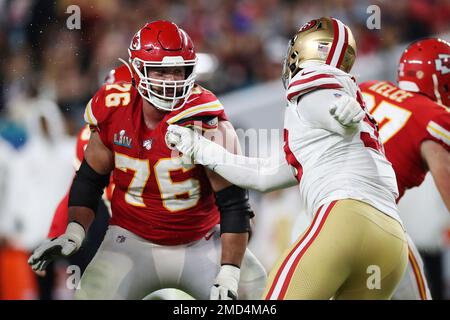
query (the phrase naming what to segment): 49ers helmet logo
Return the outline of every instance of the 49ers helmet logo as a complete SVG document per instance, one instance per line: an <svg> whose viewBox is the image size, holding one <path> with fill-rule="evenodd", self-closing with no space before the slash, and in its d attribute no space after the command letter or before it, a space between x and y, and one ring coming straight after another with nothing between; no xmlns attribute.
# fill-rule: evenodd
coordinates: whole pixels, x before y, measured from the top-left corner
<svg viewBox="0 0 450 320"><path fill-rule="evenodd" d="M297 31L300 32L306 31L312 28L317 24L317 20L312 20L306 23L303 26L299 27L301 28Z"/></svg>
<svg viewBox="0 0 450 320"><path fill-rule="evenodd" d="M439 58L435 60L436 66L436 70L439 71L443 74L445 74L450 73L450 55L446 54L439 54L438 56Z"/></svg>
<svg viewBox="0 0 450 320"><path fill-rule="evenodd" d="M133 50L140 50L141 48L140 29L135 35L132 40L131 44L130 45L130 49Z"/></svg>

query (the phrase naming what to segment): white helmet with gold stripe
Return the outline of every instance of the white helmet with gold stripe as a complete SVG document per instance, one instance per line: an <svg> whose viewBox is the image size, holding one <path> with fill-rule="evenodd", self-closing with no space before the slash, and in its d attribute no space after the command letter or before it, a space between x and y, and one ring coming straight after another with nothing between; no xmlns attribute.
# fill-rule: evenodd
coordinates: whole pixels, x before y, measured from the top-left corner
<svg viewBox="0 0 450 320"><path fill-rule="evenodd" d="M356 43L350 28L337 19L329 17L323 17L318 19L312 20L302 26L290 41L283 66L282 79L286 89L290 80L298 71L302 69L304 62L311 61L321 62L340 69L348 73L351 69L354 63L356 56Z"/></svg>

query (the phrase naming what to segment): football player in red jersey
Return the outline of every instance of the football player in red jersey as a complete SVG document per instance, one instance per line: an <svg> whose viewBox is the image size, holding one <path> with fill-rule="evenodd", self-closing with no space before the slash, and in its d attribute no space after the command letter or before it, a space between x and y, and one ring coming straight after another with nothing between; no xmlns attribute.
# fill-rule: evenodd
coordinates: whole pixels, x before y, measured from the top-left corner
<svg viewBox="0 0 450 320"><path fill-rule="evenodd" d="M63 235L36 249L29 262L35 270L42 270L56 256L69 255L78 250L93 219L98 202L112 172L115 185L111 203L112 217L102 245L83 275L75 297L82 299L141 299L150 292L166 287L175 287L185 290L198 299L236 299L240 274L240 265L255 259L246 248L250 226L249 220L252 215L246 191L231 184L200 166L185 166L165 144L165 133L169 124L196 125L205 130L217 130L233 141L237 141L233 127L227 120L223 107L214 94L195 84L195 68L197 60L191 39L181 28L168 21L156 21L147 24L135 34L129 48L130 61L133 79L132 83L120 82L104 85L89 102L85 112L85 120L91 126L92 132L83 160L72 185L69 197L69 223ZM261 267L259 288L251 288L255 295L260 294L264 287L265 273Z"/></svg>
<svg viewBox="0 0 450 320"><path fill-rule="evenodd" d="M367 107L379 124L379 133L385 149L386 156L392 164L396 174L399 192L398 202L406 190L420 185L423 181L427 172L430 171L447 209L450 211L450 115L448 108L450 104L450 44L440 39L431 38L414 42L405 50L401 58L398 73L398 85L385 81L368 81L360 85ZM394 297L410 299L427 299L431 298L423 272L423 264L413 242L409 239L410 252L409 257L409 265L405 276Z"/></svg>

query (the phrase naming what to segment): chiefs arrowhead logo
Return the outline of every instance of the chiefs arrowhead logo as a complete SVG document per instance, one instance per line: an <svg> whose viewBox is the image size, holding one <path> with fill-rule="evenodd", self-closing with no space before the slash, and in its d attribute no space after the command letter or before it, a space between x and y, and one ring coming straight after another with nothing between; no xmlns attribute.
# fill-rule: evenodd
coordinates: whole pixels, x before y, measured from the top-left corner
<svg viewBox="0 0 450 320"><path fill-rule="evenodd" d="M439 54L438 56L439 58L435 60L436 66L436 70L439 71L443 74L445 74L450 73L450 55L446 54Z"/></svg>
<svg viewBox="0 0 450 320"><path fill-rule="evenodd" d="M133 38L131 43L130 45L130 49L133 50L140 50L141 48L141 42L140 35L140 31L138 31Z"/></svg>

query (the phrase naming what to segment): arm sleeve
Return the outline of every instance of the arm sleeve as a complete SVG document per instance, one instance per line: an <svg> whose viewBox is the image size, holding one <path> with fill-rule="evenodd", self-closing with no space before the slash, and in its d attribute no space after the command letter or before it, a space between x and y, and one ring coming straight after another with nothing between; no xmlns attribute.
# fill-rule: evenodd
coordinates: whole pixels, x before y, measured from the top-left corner
<svg viewBox="0 0 450 320"><path fill-rule="evenodd" d="M426 124L426 129L427 133L423 140L432 140L438 143L444 147L450 153L450 112L446 111L447 110L442 110L432 119Z"/></svg>
<svg viewBox="0 0 450 320"><path fill-rule="evenodd" d="M329 110L333 103L343 96L348 94L340 90L332 89L322 89L320 90L316 90L301 96L297 104L297 113L302 120L308 123L313 127L327 130L345 136L355 134L357 126L353 128L346 127L342 125L330 114Z"/></svg>
<svg viewBox="0 0 450 320"><path fill-rule="evenodd" d="M219 145L201 136L198 142L200 147L195 157L197 163L204 165L224 178L233 184L243 188L250 189L262 192L267 192L296 185L297 181L290 166L284 159L264 158L247 157L231 153Z"/></svg>

